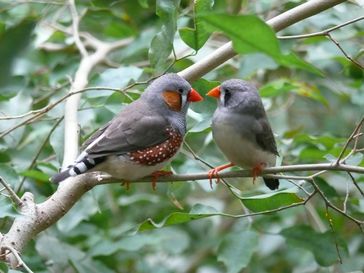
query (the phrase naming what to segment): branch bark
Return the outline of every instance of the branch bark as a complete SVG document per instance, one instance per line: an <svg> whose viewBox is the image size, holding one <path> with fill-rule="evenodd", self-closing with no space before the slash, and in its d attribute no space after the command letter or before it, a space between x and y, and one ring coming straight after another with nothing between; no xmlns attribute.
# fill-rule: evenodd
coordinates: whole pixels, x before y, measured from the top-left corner
<svg viewBox="0 0 364 273"><path fill-rule="evenodd" d="M80 199L83 194L97 185L111 183L121 183L110 176L98 173L90 173L67 179L61 184L55 193L42 203L36 204L31 193L25 193L21 199L20 216L16 217L9 231L0 238L0 251L3 255L9 246L20 253L28 242L40 232L52 225L71 209L74 204ZM273 28L278 31L304 19L343 2L343 0L317 0L307 2L266 22ZM125 45L125 41L108 44L98 41L92 40L90 44L97 45L93 54L83 56L70 91L71 92L82 89L87 85L90 72L100 61L104 60L107 54L115 49ZM65 119L65 137L67 144L63 165L67 165L73 161L77 155L78 147L78 136L77 111L80 98L80 94L70 97L67 101L65 107L66 114ZM190 81L195 80L236 55L230 42L226 44L204 59L179 73L183 77ZM328 170L339 170L364 173L364 168L354 166L325 164L289 166L266 169L264 174L269 174L286 171ZM160 177L159 182L176 181L182 181L202 179L207 179L207 174L191 174L187 175L176 175L168 177ZM221 173L220 177L247 177L251 175L249 171ZM11 253L4 256L13 266L17 260ZM140 181L151 181L147 178ZM303 180L304 177L297 177Z"/></svg>

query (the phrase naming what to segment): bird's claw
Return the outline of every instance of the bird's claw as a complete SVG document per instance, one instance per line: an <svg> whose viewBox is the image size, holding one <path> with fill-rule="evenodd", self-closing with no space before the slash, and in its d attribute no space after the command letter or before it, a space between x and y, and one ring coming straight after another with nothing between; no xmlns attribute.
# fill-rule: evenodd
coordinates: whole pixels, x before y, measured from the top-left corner
<svg viewBox="0 0 364 273"><path fill-rule="evenodd" d="M252 170L253 184L255 183L256 177L261 175L264 168L266 167L266 163L262 162L263 163L260 163L254 166Z"/></svg>
<svg viewBox="0 0 364 273"><path fill-rule="evenodd" d="M161 171L156 171L151 174L152 180L152 188L154 192L156 189L157 181L160 176L166 176L174 174L170 171L166 171L160 170Z"/></svg>
<svg viewBox="0 0 364 273"><path fill-rule="evenodd" d="M213 178L216 178L216 183L217 185L220 181L220 178L218 174L219 170L218 168L215 168L211 169L208 173L208 177L210 184L211 189L213 189L213 185L212 187L213 182Z"/></svg>

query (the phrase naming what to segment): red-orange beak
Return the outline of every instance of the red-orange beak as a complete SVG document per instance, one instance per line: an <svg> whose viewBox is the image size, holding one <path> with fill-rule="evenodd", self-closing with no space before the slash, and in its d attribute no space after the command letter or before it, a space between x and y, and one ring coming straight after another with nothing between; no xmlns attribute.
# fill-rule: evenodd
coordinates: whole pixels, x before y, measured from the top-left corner
<svg viewBox="0 0 364 273"><path fill-rule="evenodd" d="M187 97L187 101L191 102L195 102L202 101L203 99L203 98L197 91L192 88L191 89L191 90Z"/></svg>
<svg viewBox="0 0 364 273"><path fill-rule="evenodd" d="M218 86L214 88L209 91L206 95L209 96L217 98L219 98L221 93L220 90L220 86Z"/></svg>

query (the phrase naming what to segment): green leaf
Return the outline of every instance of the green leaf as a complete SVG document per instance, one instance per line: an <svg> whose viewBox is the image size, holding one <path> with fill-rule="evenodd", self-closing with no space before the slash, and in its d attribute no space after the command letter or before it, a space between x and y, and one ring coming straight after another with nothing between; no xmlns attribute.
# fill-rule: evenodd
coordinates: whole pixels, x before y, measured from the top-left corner
<svg viewBox="0 0 364 273"><path fill-rule="evenodd" d="M48 234L43 233L40 237L37 238L35 247L39 256L46 260L51 260L58 265L67 265L70 259L76 259L80 260L85 258L86 254L81 251L75 247L67 243L60 241L59 239Z"/></svg>
<svg viewBox="0 0 364 273"><path fill-rule="evenodd" d="M291 205L303 202L304 200L298 196L296 193L284 191L270 193L248 197L241 197L240 199L245 206L251 211L256 212L260 212L272 210Z"/></svg>
<svg viewBox="0 0 364 273"><path fill-rule="evenodd" d="M8 271L8 267L6 263L0 262L0 272L3 273L7 273Z"/></svg>
<svg viewBox="0 0 364 273"><path fill-rule="evenodd" d="M0 86L4 85L8 82L13 62L18 56L20 52L28 46L32 31L35 25L35 21L32 19L26 19L17 25L10 28L0 35L0 58L1 62L0 71Z"/></svg>
<svg viewBox="0 0 364 273"><path fill-rule="evenodd" d="M289 92L295 93L300 96L306 97L319 102L328 107L328 102L324 96L322 95L320 91L316 86L308 84L307 83L289 79L278 79L280 80L273 81L267 84L260 88L259 92L262 97L274 97L282 95Z"/></svg>
<svg viewBox="0 0 364 273"><path fill-rule="evenodd" d="M273 81L263 86L259 89L259 92L260 96L265 97L276 97L284 94L285 93L289 92L295 88L295 85L290 82L289 80L285 79L280 79Z"/></svg>
<svg viewBox="0 0 364 273"><path fill-rule="evenodd" d="M57 222L57 225L58 229L64 233L68 232L77 226L81 221L89 219L90 217L98 211L98 205L95 199L91 194L86 194L80 201L76 203L73 209Z"/></svg>
<svg viewBox="0 0 364 273"><path fill-rule="evenodd" d="M93 260L88 258L86 259L78 260L72 259L72 264L77 271L77 273L101 273L99 272L106 273L111 273L115 272L104 265L102 262Z"/></svg>
<svg viewBox="0 0 364 273"><path fill-rule="evenodd" d="M204 13L211 11L212 5L213 7L214 0L195 0L194 3L194 28L189 28L187 27L179 29L179 33L183 41L189 46L197 51L203 46L209 37L211 33L206 30L204 21L200 20L199 16Z"/></svg>
<svg viewBox="0 0 364 273"><path fill-rule="evenodd" d="M289 67L297 68L305 70L317 75L322 76L323 76L323 72L319 69L307 62L302 59L295 54L294 53L290 53L287 55L283 55L279 58L278 63L280 63L282 65Z"/></svg>
<svg viewBox="0 0 364 273"><path fill-rule="evenodd" d="M105 240L104 239L96 244L92 249L92 250L89 254L92 256L109 256L119 251L140 251L146 247L156 247L160 248L174 254L178 254L184 251L188 247L189 243L189 238L185 232L177 229L170 228L162 230L156 230L146 233L140 233L122 237L122 238L117 241Z"/></svg>
<svg viewBox="0 0 364 273"><path fill-rule="evenodd" d="M338 238L335 238L339 235L330 231L323 233L319 233L315 231L309 226L294 226L281 231L281 235L283 235L291 245L309 250L314 256L317 262L322 266L329 266L334 264L338 262L338 255L335 243L337 243L337 245L340 255L347 254L347 247L344 241Z"/></svg>
<svg viewBox="0 0 364 273"><path fill-rule="evenodd" d="M113 68L107 69L100 73L97 77L92 83L93 85L98 86L106 86L112 88L121 88L126 87L129 83L138 81L143 72L143 70L137 67L133 66L121 66L123 67ZM109 96L113 94L111 90L97 90L93 91L87 91L87 98L96 98L105 96Z"/></svg>
<svg viewBox="0 0 364 273"><path fill-rule="evenodd" d="M156 7L156 13L160 18L163 23L162 27L160 32L156 34L152 40L149 51L149 58L150 62L157 70L161 70L167 66L167 59L171 53L173 48L173 42L175 33L177 29L177 21L178 9L180 4L180 0L157 0Z"/></svg>
<svg viewBox="0 0 364 273"><path fill-rule="evenodd" d="M189 213L183 212L175 212L170 214L161 221L162 222L157 223L149 218L137 226L133 231L142 231L155 229L178 224L187 223L191 221L213 216L217 216L217 215L234 217L234 215L227 214L218 212L217 210L212 207L200 204L196 204Z"/></svg>
<svg viewBox="0 0 364 273"><path fill-rule="evenodd" d="M31 178L38 181L47 182L49 181L49 176L43 172L42 172L38 170L33 169L31 170L27 170L20 173L20 175Z"/></svg>
<svg viewBox="0 0 364 273"><path fill-rule="evenodd" d="M10 217L14 218L15 217L19 216L19 215L14 208L10 199L11 198L3 197L5 196L0 196L0 216L1 218Z"/></svg>
<svg viewBox="0 0 364 273"><path fill-rule="evenodd" d="M315 180L316 185L317 185L327 198L331 198L338 197L340 196L332 186L328 184L328 182L324 179L320 177L316 177Z"/></svg>
<svg viewBox="0 0 364 273"><path fill-rule="evenodd" d="M243 231L226 235L219 246L218 251L218 260L224 263L227 268L227 273L238 273L249 264L250 260L258 245L258 234L253 231Z"/></svg>
<svg viewBox="0 0 364 273"><path fill-rule="evenodd" d="M321 71L312 65L302 60L297 56L293 54L284 55L281 51L278 40L275 33L272 28L259 18L253 15L235 16L220 14L207 14L200 17L206 22L206 26L209 31L219 30L224 32L232 41L234 49L239 53L252 53L261 52L271 57L278 63L285 66L303 69L316 74L322 75Z"/></svg>
<svg viewBox="0 0 364 273"><path fill-rule="evenodd" d="M6 164L0 163L0 175L5 181L11 185L16 185L17 181L18 181L19 177L15 170L13 168Z"/></svg>
<svg viewBox="0 0 364 273"><path fill-rule="evenodd" d="M205 21L209 27L208 27L211 31L218 30L222 31L232 40L234 48L238 53L243 53L262 52L274 58L278 58L281 54L279 44L274 32L266 23L256 16L252 15L236 16L217 14L209 14L201 16L201 19Z"/></svg>
<svg viewBox="0 0 364 273"><path fill-rule="evenodd" d="M164 32L165 28L163 25L161 32L157 33L155 37L152 40L149 51L149 58L150 62L158 71L161 70L167 66L167 60L172 51L173 47L173 43L168 37L165 31Z"/></svg>
<svg viewBox="0 0 364 273"><path fill-rule="evenodd" d="M139 3L141 7L146 8L148 8L149 7L148 0L138 0L138 4Z"/></svg>

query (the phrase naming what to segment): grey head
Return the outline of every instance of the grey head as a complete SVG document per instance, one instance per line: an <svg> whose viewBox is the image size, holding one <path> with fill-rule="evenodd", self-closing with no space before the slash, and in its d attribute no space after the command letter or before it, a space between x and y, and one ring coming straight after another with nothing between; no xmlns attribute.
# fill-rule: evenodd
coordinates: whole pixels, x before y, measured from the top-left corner
<svg viewBox="0 0 364 273"><path fill-rule="evenodd" d="M225 111L232 113L253 115L257 118L265 116L265 111L261 99L255 86L248 82L238 79L232 79L230 80L224 81L221 85L211 90L206 95L214 97L218 99L218 107L216 112Z"/></svg>
<svg viewBox="0 0 364 273"><path fill-rule="evenodd" d="M176 125L182 134L185 132L185 121L186 115L190 102L196 102L202 100L202 98L191 86L186 80L174 73L170 73L161 76L153 81L146 89L140 98L147 103L153 110L166 117L171 123Z"/></svg>

